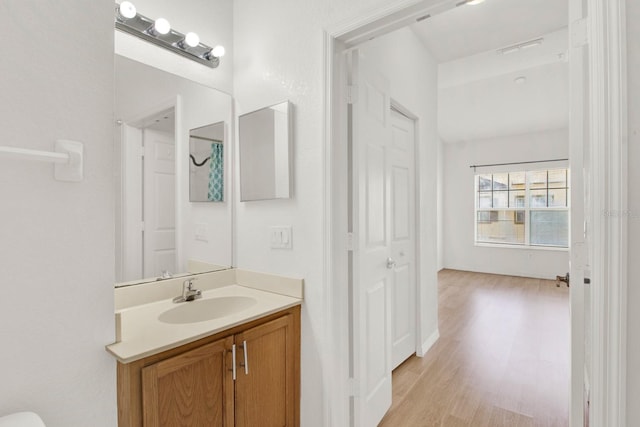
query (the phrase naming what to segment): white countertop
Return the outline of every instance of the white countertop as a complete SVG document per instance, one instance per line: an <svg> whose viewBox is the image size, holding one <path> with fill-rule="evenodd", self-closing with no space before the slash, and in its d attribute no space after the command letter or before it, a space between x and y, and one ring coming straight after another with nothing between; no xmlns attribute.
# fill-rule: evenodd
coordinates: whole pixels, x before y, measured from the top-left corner
<svg viewBox="0 0 640 427"><path fill-rule="evenodd" d="M239 325L297 305L302 304L302 299L295 297L257 289L253 287L232 284L203 291L202 298L195 302L217 297L241 296L254 298L257 303L247 308L227 316L204 321L182 324L171 324L160 321L159 316L166 311L176 307L180 304L193 304L193 302L173 303L172 299L165 299L128 307L117 311L115 316L120 318L116 323L118 342L107 346L107 351L113 355L122 363L127 363L210 336Z"/></svg>

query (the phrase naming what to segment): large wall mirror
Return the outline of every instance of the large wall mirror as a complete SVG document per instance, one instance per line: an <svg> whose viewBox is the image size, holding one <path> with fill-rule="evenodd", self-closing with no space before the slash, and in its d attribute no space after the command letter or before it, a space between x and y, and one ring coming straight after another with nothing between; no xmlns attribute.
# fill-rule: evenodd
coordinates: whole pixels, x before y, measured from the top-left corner
<svg viewBox="0 0 640 427"><path fill-rule="evenodd" d="M121 56L115 55L115 108L117 123L115 147L116 171L116 279L119 283L129 284L230 267L232 263L232 214L230 186L232 164L229 131L233 128L232 97L227 94ZM192 169L190 140L207 137L206 149L192 154L200 164L208 155L207 166L202 174L206 191L199 191L207 200L210 183L215 182L211 197L216 203L191 203L190 177Z"/></svg>
<svg viewBox="0 0 640 427"><path fill-rule="evenodd" d="M268 199L289 198L291 189L290 173L291 125L291 103L287 101L239 116L240 191L241 201L264 200Z"/></svg>

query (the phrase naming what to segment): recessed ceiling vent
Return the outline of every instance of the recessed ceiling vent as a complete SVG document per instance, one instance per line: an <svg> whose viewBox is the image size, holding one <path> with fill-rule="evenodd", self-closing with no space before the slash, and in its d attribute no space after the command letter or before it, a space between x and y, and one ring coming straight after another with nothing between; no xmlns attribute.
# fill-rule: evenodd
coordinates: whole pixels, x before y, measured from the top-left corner
<svg viewBox="0 0 640 427"><path fill-rule="evenodd" d="M497 53L503 55L514 53L522 50L541 45L545 39L543 37L531 40L502 48L497 50Z"/></svg>

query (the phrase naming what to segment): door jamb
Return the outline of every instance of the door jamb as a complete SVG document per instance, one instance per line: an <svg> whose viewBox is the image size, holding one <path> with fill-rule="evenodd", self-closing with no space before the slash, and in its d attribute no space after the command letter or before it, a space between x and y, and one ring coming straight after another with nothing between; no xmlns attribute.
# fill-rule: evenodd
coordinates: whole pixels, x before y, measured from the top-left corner
<svg viewBox="0 0 640 427"><path fill-rule="evenodd" d="M591 389L591 404L590 411L591 425L626 426L626 366L628 261L627 230L628 215L627 148L628 133L627 122L627 84L625 0L611 0L603 3L599 0L588 0L589 64L589 135L591 179L591 202L588 207L592 223L590 257L592 269L591 302L590 308L592 321L590 350L592 374L590 379Z"/></svg>
<svg viewBox="0 0 640 427"><path fill-rule="evenodd" d="M593 425L626 425L626 368L627 222L627 164L626 33L624 0L611 0L604 5L598 0L587 0L589 15L589 96L592 200L589 206L593 227L591 262L593 282L591 304L592 322L591 335L592 375L591 416ZM346 152L343 136L345 124L340 121L342 91L340 50L345 46L343 39L374 30L384 34L387 25L398 25L398 15L414 15L420 2L401 0L324 31L324 130L323 176L324 188L324 281L326 288L324 304L325 324L324 380L326 385L324 396L325 425L350 425L350 398L356 392L348 377L348 344L344 326L348 324L348 313L345 309L345 293L348 276L343 259L347 251L345 200L340 188L348 172L343 156ZM424 14L437 7L436 2L425 2L428 6L418 12Z"/></svg>

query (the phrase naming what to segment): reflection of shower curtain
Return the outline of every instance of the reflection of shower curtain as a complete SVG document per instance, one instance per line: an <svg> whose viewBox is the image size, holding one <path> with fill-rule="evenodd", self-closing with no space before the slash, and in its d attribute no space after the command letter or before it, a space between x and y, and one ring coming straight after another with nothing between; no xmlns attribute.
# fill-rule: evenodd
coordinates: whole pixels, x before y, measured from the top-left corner
<svg viewBox="0 0 640 427"><path fill-rule="evenodd" d="M223 173L224 170L223 165L223 144L219 143L211 143L211 157L209 174L208 195L208 201L223 201L224 186Z"/></svg>

